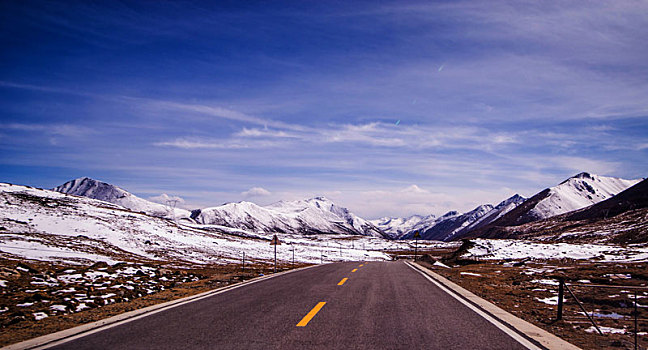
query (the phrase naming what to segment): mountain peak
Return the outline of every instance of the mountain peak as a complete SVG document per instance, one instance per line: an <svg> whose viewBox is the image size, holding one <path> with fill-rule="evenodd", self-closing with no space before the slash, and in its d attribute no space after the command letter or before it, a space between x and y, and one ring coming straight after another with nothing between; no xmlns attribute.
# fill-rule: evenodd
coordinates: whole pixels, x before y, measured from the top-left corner
<svg viewBox="0 0 648 350"><path fill-rule="evenodd" d="M496 207L496 208L500 208L508 205L514 203L518 205L525 201L527 199L517 194L516 194L512 196L499 203Z"/></svg>
<svg viewBox="0 0 648 350"><path fill-rule="evenodd" d="M138 197L117 186L111 184L87 177L80 177L69 181L53 189L55 191L71 195L87 197L112 203L139 212L144 212L152 216L174 218L190 218L190 212L179 208L171 208L162 204L152 202Z"/></svg>
<svg viewBox="0 0 648 350"><path fill-rule="evenodd" d="M571 178L593 178L592 174L591 174L587 172L582 172L580 173L575 175Z"/></svg>
<svg viewBox="0 0 648 350"><path fill-rule="evenodd" d="M572 180L579 179L585 179L585 180L589 179L593 180L596 179L597 175L586 172L582 172L568 178L560 183L559 185L563 185L563 184L571 182Z"/></svg>
<svg viewBox="0 0 648 350"><path fill-rule="evenodd" d="M316 201L323 202L332 203L332 201L325 197L320 195L321 196L316 196L307 200L308 201Z"/></svg>
<svg viewBox="0 0 648 350"><path fill-rule="evenodd" d="M87 177L81 177L70 181L69 181L53 189L55 191L68 194L93 198L110 202L114 199L127 197L131 195L130 193L116 186L97 180Z"/></svg>

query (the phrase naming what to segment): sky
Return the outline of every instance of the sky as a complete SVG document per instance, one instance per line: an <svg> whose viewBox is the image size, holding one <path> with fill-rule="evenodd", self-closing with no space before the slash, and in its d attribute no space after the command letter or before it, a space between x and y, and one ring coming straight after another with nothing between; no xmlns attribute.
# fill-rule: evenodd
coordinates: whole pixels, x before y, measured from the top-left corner
<svg viewBox="0 0 648 350"><path fill-rule="evenodd" d="M366 218L466 211L485 203L495 204L516 193L527 197L582 171L624 178L643 178L648 172L648 1L318 1L278 2L230 1L183 2L163 1L7 1L0 2L0 182L51 188L83 175L115 184L141 197L160 201L179 196L185 208L197 208L244 200L260 204L324 196Z"/></svg>

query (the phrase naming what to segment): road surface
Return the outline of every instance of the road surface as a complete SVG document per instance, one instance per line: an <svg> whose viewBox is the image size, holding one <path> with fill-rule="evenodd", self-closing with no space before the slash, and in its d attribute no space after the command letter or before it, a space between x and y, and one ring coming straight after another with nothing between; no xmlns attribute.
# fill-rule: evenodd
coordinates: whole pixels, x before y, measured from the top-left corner
<svg viewBox="0 0 648 350"><path fill-rule="evenodd" d="M173 308L59 345L54 349L527 349L524 346L435 285L403 262L347 262L323 265L279 276Z"/></svg>

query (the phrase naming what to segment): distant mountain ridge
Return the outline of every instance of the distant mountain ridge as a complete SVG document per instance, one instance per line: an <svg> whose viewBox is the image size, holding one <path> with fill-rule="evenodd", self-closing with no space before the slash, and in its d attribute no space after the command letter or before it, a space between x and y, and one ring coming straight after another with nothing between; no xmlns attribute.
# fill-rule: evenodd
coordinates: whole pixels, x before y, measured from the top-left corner
<svg viewBox="0 0 648 350"><path fill-rule="evenodd" d="M422 239L449 241L470 237L497 237L497 232L511 232L500 228L522 225L581 209L606 200L636 184L642 180L629 180L595 175L584 172L571 177L557 185L546 189L527 199L517 194L495 205L485 204L465 213L451 211L439 217L415 215L405 218L385 218L369 221L361 218L324 197L315 197L307 200L281 201L265 206L260 206L250 202L229 203L219 206L189 211L176 208L174 212L170 207L140 198L116 186L85 177L69 181L53 190L60 192L102 200L154 216L189 220L201 224L218 225L261 233L331 234L347 234L380 237L391 239L411 239L418 230Z"/></svg>
<svg viewBox="0 0 648 350"><path fill-rule="evenodd" d="M409 232L417 225L426 219L433 219L436 217L433 215L426 217L419 215L414 215L405 218L389 217L385 217L375 220L371 220L372 223L379 228L393 239L398 239Z"/></svg>
<svg viewBox="0 0 648 350"><path fill-rule="evenodd" d="M133 211L142 212L152 216L189 220L204 224L210 224L267 233L328 234L344 234L361 235L377 237L388 237L385 233L368 221L363 219L352 213L346 208L338 206L331 201L323 197L317 197L306 200L296 201L282 201L263 207L250 202L229 203L220 206L190 211L177 208L173 211L170 206L152 202L138 197L119 187L97 180L86 177L82 177L67 182L53 189L58 192L91 198L119 205Z"/></svg>
<svg viewBox="0 0 648 350"><path fill-rule="evenodd" d="M425 216L419 216L417 215L406 218L384 218L372 221L377 226L390 235L391 239L412 239L417 230L420 234L422 239L449 241L455 239L455 237L476 228L486 225L502 216L526 200L521 196L517 194L501 202L496 207L489 204L481 205L470 211L462 214L456 211L451 211L439 217L433 215Z"/></svg>
<svg viewBox="0 0 648 350"><path fill-rule="evenodd" d="M593 205L581 209L539 220L513 226L494 226L485 230L473 232L471 238L505 238L528 239L539 239L546 241L601 243L617 243L621 244L644 243L648 242L648 180L644 180L639 183L610 198Z"/></svg>
<svg viewBox="0 0 648 350"><path fill-rule="evenodd" d="M114 185L86 177L82 177L67 182L53 189L58 192L95 199L119 205L128 209L139 212L143 212L149 215L159 217L181 219L190 219L190 213L188 210L177 208L149 201L136 196Z"/></svg>
<svg viewBox="0 0 648 350"><path fill-rule="evenodd" d="M317 197L306 200L292 201L282 201L263 207L250 202L229 203L221 206L202 209L194 218L198 223L221 225L259 232L312 234L350 234L389 238L386 234L370 222L359 217L352 213L348 209L336 205L325 197Z"/></svg>
<svg viewBox="0 0 648 350"><path fill-rule="evenodd" d="M558 185L541 191L501 217L479 228L463 234L456 238L479 237L487 236L494 238L498 236L494 233L502 230L499 228L517 226L545 219L584 208L608 199L642 181L642 179L630 180L595 175L583 172L569 178Z"/></svg>

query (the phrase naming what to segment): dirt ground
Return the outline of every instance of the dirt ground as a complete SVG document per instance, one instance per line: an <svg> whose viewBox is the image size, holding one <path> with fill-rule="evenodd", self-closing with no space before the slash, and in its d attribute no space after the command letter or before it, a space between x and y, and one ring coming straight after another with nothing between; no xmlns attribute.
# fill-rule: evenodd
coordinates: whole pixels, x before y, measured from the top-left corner
<svg viewBox="0 0 648 350"><path fill-rule="evenodd" d="M2 260L0 264L0 310L0 347L103 319L123 313L160 303L190 296L236 283L262 275L272 273L272 267L267 265L247 265L244 272L239 265L214 266L190 269L174 269L151 265L130 263L114 265L98 264L83 267L77 266L56 266L34 262L29 263L7 260ZM280 266L281 271L292 267L288 265ZM302 267L307 265L298 265L294 268Z"/></svg>
<svg viewBox="0 0 648 350"><path fill-rule="evenodd" d="M497 305L507 311L550 332L584 349L599 349L603 348L634 349L634 293L637 293L639 339L640 349L646 349L648 345L648 286L648 263L594 263L580 260L520 261L466 261L448 260L450 252L425 256L420 263L477 295ZM557 322L558 280L559 276L563 278L588 313L594 313L593 320L605 334L600 335L570 293L565 289L563 319ZM443 261L450 268L434 265L434 261ZM599 285L611 286L609 288L599 287Z"/></svg>

